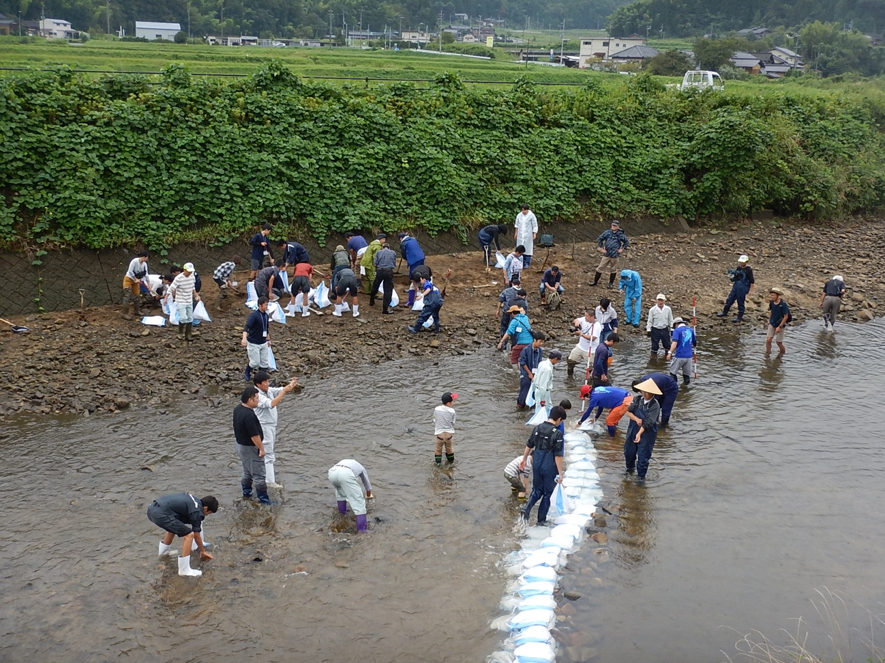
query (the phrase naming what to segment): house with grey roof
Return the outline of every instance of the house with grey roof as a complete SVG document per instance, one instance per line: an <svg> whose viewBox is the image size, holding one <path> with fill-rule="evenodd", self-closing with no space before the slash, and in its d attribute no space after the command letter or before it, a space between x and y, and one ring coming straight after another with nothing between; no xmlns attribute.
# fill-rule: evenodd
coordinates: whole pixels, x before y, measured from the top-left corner
<svg viewBox="0 0 885 663"><path fill-rule="evenodd" d="M644 62L653 58L661 52L658 49L644 45L636 45L608 56L610 61L618 63Z"/></svg>

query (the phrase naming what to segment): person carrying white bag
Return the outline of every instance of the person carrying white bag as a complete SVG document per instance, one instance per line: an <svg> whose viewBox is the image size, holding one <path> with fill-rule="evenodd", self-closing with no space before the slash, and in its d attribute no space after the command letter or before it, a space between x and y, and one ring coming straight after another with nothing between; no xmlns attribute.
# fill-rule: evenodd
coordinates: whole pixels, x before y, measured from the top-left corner
<svg viewBox="0 0 885 663"><path fill-rule="evenodd" d="M566 411L558 405L551 409L549 417L546 421L536 426L526 444L520 469L524 468L528 454L533 453L533 475L531 495L521 516L527 521L535 504L540 501L538 513L538 525L546 525L551 497L563 473L564 437L558 426L566 419Z"/></svg>

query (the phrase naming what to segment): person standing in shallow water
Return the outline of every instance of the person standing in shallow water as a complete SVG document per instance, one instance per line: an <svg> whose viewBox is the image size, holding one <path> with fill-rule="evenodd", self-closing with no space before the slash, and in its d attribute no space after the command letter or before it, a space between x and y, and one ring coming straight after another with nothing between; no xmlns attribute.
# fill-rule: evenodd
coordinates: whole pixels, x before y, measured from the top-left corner
<svg viewBox="0 0 885 663"><path fill-rule="evenodd" d="M558 427L566 419L566 412L558 405L551 409L548 419L535 427L525 447L522 461L519 468L524 469L528 454L533 453L533 469L532 492L521 516L527 521L535 504L539 502L537 525L545 525L550 505L550 499L563 470L563 458L564 438Z"/></svg>
<svg viewBox="0 0 885 663"><path fill-rule="evenodd" d="M657 435L657 424L661 409L659 403L655 397L663 394L653 380L649 379L636 385L635 389L640 392L640 398L633 400L628 407L626 416L630 419L627 431L624 448L624 454L627 474L631 474L636 470L638 483L644 484Z"/></svg>
<svg viewBox="0 0 885 663"><path fill-rule="evenodd" d="M259 390L253 386L245 388L241 395L241 404L237 405L233 412L233 428L237 445L237 449L243 470L241 480L242 494L243 498L251 498L254 485L260 503L269 506L276 504L270 500L267 491L265 464L264 460L265 452L263 444L263 431L255 410L259 401Z"/></svg>
<svg viewBox="0 0 885 663"><path fill-rule="evenodd" d="M435 431L435 447L434 460L437 467L441 466L443 448L445 448L447 462L450 464L454 463L453 436L455 429L456 413L453 405L458 396L457 393L445 392L441 398L442 404L436 407L433 414Z"/></svg>
<svg viewBox="0 0 885 663"><path fill-rule="evenodd" d="M822 310L825 330L832 326L833 331L835 331L835 323L839 313L845 291L844 281L842 275L834 275L831 280L826 283L823 289L819 306Z"/></svg>
<svg viewBox="0 0 885 663"><path fill-rule="evenodd" d="M770 316L766 341L766 354L770 353L772 340L774 338L781 354L785 353L786 349L783 343L785 325L790 322L792 318L788 305L782 298L783 292L778 288L774 287L770 289L770 299L769 306Z"/></svg>

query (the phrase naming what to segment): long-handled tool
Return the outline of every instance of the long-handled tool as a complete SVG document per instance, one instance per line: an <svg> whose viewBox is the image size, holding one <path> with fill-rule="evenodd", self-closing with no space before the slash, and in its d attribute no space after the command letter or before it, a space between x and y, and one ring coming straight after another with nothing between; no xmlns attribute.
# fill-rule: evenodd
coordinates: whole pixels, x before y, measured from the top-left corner
<svg viewBox="0 0 885 663"><path fill-rule="evenodd" d="M693 323L692 327L695 334L695 341L696 339L696 328L697 324L696 319L696 297L692 297L693 315ZM697 357L696 348L693 347L693 379L697 380Z"/></svg>
<svg viewBox="0 0 885 663"><path fill-rule="evenodd" d="M14 333L26 333L30 332L30 328L23 326L16 325L10 321L0 318L0 322L6 323L6 324L11 326Z"/></svg>
<svg viewBox="0 0 885 663"><path fill-rule="evenodd" d="M445 298L449 278L452 272L452 268L448 268L446 273L444 277L444 282L443 287L441 291L441 298Z"/></svg>

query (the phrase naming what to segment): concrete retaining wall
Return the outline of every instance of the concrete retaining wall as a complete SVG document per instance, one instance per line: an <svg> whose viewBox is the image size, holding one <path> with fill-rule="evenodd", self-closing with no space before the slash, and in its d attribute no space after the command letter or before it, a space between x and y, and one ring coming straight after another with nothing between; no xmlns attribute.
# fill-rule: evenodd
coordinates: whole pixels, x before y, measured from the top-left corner
<svg viewBox="0 0 885 663"><path fill-rule="evenodd" d="M82 249L52 252L41 257L41 266L31 265L35 257L20 253L0 253L0 317L37 313L42 309L47 312L75 309L81 305L79 289L83 289L83 302L86 307L117 304L121 301L123 276L135 252L123 249L108 251L94 251ZM165 273L166 267L162 260L179 264L192 261L205 281L209 281L216 266L237 253L248 261L250 247L245 242L221 247L193 245L175 247L165 256L152 255L149 264L152 273ZM556 244L562 246L577 242L593 241L609 226L603 222L541 224L540 232L554 234ZM427 255L439 255L481 249L475 232L470 232L466 246L453 233L432 237L419 231L416 236ZM629 237L651 233L683 232L690 230L683 220L665 222L655 219L642 219L623 223ZM322 248L313 240L302 241L310 253L313 265L326 265L336 244L344 243L343 236L328 237L327 245ZM505 248L514 245L511 239L502 243ZM367 230L364 235L368 240L375 234ZM543 255L543 250L536 249L536 255ZM394 237L393 245L396 250L399 246Z"/></svg>

